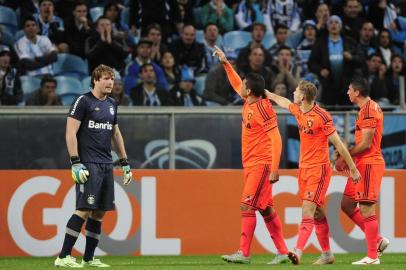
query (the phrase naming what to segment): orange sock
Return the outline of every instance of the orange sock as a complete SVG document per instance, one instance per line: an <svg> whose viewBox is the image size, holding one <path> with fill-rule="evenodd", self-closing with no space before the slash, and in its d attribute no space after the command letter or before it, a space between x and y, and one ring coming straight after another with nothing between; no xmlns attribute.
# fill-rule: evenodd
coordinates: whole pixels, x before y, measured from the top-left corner
<svg viewBox="0 0 406 270"><path fill-rule="evenodd" d="M242 250L243 255L248 257L250 254L250 247L256 225L256 215L254 210L247 210L249 211L245 211L241 212L242 219L241 222L241 226L240 247L241 252Z"/></svg>
<svg viewBox="0 0 406 270"><path fill-rule="evenodd" d="M376 259L378 256L377 252L376 241L378 233L378 223L376 218L376 214L371 216L364 219L365 233L367 248L367 255L369 258Z"/></svg>
<svg viewBox="0 0 406 270"><path fill-rule="evenodd" d="M323 219L317 220L314 221L315 225L315 232L322 250L324 252L330 251L329 234L329 226L326 218L324 217Z"/></svg>
<svg viewBox="0 0 406 270"><path fill-rule="evenodd" d="M283 237L282 226L281 222L276 212L273 213L273 214L266 216L263 217L267 228L276 247L278 251L278 253L283 255L288 254L288 250L285 242Z"/></svg>
<svg viewBox="0 0 406 270"><path fill-rule="evenodd" d="M302 221L299 229L299 233L297 241L296 248L302 251L303 251L306 244L312 232L314 225L314 219L312 218L302 218Z"/></svg>
<svg viewBox="0 0 406 270"><path fill-rule="evenodd" d="M349 216L358 227L364 232L365 232L364 219L361 214L360 212L360 208L357 207L351 215ZM382 238L382 236L381 236L378 231L377 238L377 244Z"/></svg>

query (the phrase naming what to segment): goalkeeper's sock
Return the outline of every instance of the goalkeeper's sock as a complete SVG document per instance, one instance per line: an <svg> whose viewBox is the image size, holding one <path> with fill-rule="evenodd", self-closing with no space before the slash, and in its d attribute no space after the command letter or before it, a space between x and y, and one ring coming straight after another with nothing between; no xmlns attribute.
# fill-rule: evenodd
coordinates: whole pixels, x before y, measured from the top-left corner
<svg viewBox="0 0 406 270"><path fill-rule="evenodd" d="M241 220L241 228L240 245L240 249L242 252L244 256L249 257L250 253L250 247L256 225L256 215L254 210L250 210L246 211L242 211L241 214L242 219Z"/></svg>
<svg viewBox="0 0 406 270"><path fill-rule="evenodd" d="M93 259L95 250L98 244L100 238L101 228L101 221L93 220L95 219L88 218L85 229L86 241L85 254L84 252L83 260L87 262Z"/></svg>
<svg viewBox="0 0 406 270"><path fill-rule="evenodd" d="M280 219L276 212L273 213L263 217L267 228L276 247L279 254L283 255L288 254L288 250L285 242L283 237L282 226Z"/></svg>
<svg viewBox="0 0 406 270"><path fill-rule="evenodd" d="M329 234L329 226L326 217L323 218L318 220L316 218L315 223L315 229L316 235L318 239L320 245L323 252L326 252L330 251Z"/></svg>
<svg viewBox="0 0 406 270"><path fill-rule="evenodd" d="M378 258L376 241L378 233L378 224L377 219L375 214L364 219L365 233L367 248L367 256L372 259L374 259Z"/></svg>
<svg viewBox="0 0 406 270"><path fill-rule="evenodd" d="M80 217L77 215L73 214L69 220L66 227L65 239L64 240L62 249L60 253L59 258L64 258L69 255L70 255L74 245L80 233L83 224L85 220Z"/></svg>
<svg viewBox="0 0 406 270"><path fill-rule="evenodd" d="M350 216L349 216L356 225L364 232L365 232L364 219L361 214L360 209L358 206ZM382 238L382 237L378 231L377 238L377 240L376 241L378 245L379 243Z"/></svg>
<svg viewBox="0 0 406 270"><path fill-rule="evenodd" d="M314 219L309 217L303 217L299 228L299 233L297 241L296 248L300 250L304 250L304 248L313 230L314 226Z"/></svg>

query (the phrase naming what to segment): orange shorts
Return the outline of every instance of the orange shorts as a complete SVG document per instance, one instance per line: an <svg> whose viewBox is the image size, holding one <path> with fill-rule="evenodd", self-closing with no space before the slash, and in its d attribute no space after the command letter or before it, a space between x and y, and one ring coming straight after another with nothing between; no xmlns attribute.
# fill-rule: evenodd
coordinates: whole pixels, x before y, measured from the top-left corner
<svg viewBox="0 0 406 270"><path fill-rule="evenodd" d="M325 199L325 195L327 191L332 173L331 168L329 164L323 164L323 165L310 168L299 168L299 193L302 200L312 201L313 202L320 206L322 205Z"/></svg>
<svg viewBox="0 0 406 270"><path fill-rule="evenodd" d="M252 167L244 168L244 186L243 193L241 199L241 203L249 206L253 208L261 210L265 210L269 206L273 206L272 191L272 186L269 180L270 170L270 165L264 164L260 164Z"/></svg>
<svg viewBox="0 0 406 270"><path fill-rule="evenodd" d="M352 179L348 178L346 186L343 194L357 201L374 202L377 202L379 197L381 183L385 168L385 164L357 164L357 167L361 175L361 180L356 184L352 183Z"/></svg>

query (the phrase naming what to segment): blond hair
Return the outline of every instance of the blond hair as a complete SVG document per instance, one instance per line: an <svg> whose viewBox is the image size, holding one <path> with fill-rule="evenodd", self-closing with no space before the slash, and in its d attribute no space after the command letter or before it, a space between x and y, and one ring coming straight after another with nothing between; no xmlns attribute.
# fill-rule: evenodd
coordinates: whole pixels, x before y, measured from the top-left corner
<svg viewBox="0 0 406 270"><path fill-rule="evenodd" d="M304 96L306 101L310 103L315 101L317 94L317 88L314 84L310 82L305 80L301 80L298 85L299 90L303 92Z"/></svg>

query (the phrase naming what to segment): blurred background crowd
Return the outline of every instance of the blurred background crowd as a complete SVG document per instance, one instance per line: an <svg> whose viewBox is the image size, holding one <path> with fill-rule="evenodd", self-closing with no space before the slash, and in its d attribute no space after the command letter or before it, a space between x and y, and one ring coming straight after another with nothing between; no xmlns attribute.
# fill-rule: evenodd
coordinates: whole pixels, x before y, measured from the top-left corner
<svg viewBox="0 0 406 270"><path fill-rule="evenodd" d="M239 0L18 0L0 0L0 105L69 105L78 96L89 91L91 70L99 64L109 65L117 71L112 96L121 106L202 106L241 105L242 101L231 88L223 68L212 54L215 45L222 48L241 76L253 72L261 74L265 79L267 88L280 95L290 98L299 80L306 79L316 83L319 89L318 102L330 109L348 108L349 102L346 93L349 81L355 76L367 78L370 85L370 96L384 108L395 110L405 102L400 78L405 75L406 37L406 0L400 0Z"/></svg>

